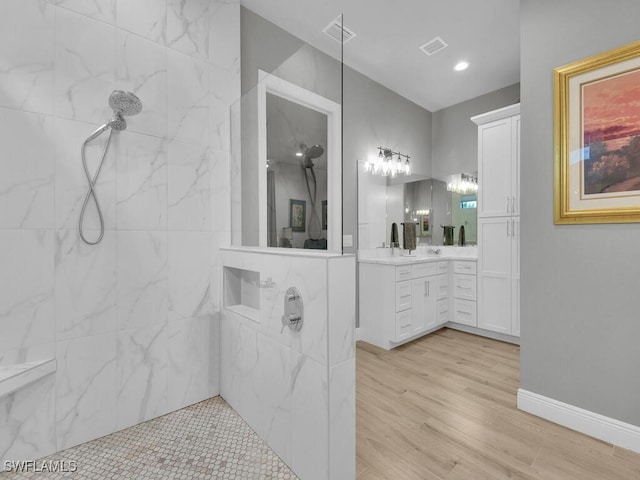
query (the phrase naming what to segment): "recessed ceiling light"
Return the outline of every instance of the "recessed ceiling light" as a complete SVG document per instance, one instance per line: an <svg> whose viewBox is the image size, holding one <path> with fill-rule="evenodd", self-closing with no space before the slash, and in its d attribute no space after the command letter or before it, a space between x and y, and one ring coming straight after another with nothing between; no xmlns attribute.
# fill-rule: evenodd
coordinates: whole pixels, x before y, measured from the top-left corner
<svg viewBox="0 0 640 480"><path fill-rule="evenodd" d="M464 61L460 61L454 66L454 70L457 71L462 71L468 68L469 67L469 63Z"/></svg>

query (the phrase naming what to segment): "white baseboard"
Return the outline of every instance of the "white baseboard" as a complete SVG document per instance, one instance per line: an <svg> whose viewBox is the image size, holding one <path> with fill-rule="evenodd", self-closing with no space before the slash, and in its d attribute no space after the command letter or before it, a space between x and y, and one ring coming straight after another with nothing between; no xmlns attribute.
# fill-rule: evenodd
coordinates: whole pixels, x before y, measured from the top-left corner
<svg viewBox="0 0 640 480"><path fill-rule="evenodd" d="M361 327L359 327L355 329L355 341L359 341L362 340L362 332Z"/></svg>
<svg viewBox="0 0 640 480"><path fill-rule="evenodd" d="M640 453L640 427L611 418L547 397L522 389L518 389L517 400L517 405L519 409L532 414L614 445Z"/></svg>

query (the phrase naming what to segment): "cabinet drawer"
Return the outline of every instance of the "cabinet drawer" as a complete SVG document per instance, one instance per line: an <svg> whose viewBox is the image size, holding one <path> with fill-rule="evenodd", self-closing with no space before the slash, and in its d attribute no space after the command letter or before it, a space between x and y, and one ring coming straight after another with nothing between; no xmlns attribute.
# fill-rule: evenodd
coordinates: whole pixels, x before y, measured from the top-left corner
<svg viewBox="0 0 640 480"><path fill-rule="evenodd" d="M475 275L477 271L477 263L473 261L455 260L453 262L453 274L470 274Z"/></svg>
<svg viewBox="0 0 640 480"><path fill-rule="evenodd" d="M448 295L449 288L448 275L439 275L437 278L437 300L447 299Z"/></svg>
<svg viewBox="0 0 640 480"><path fill-rule="evenodd" d="M453 305L452 320L453 322L472 326L477 326L476 302L467 300L457 299L453 299Z"/></svg>
<svg viewBox="0 0 640 480"><path fill-rule="evenodd" d="M412 277L413 279L422 277L435 275L438 273L437 268L437 262L428 262L426 263L421 263L412 265Z"/></svg>
<svg viewBox="0 0 640 480"><path fill-rule="evenodd" d="M477 287L476 276L474 275L454 274L453 279L453 294L454 298L473 300L475 301L477 296Z"/></svg>
<svg viewBox="0 0 640 480"><path fill-rule="evenodd" d="M399 266L395 268L395 278L396 282L404 281L406 280L410 280L412 277L412 269L411 265L405 265L403 266Z"/></svg>
<svg viewBox="0 0 640 480"><path fill-rule="evenodd" d="M438 300L436 309L436 320L438 324L443 324L449 321L449 303L448 299L441 299L443 300Z"/></svg>
<svg viewBox="0 0 640 480"><path fill-rule="evenodd" d="M411 310L407 310L396 314L395 331L395 341L401 341L405 339L410 337L412 333Z"/></svg>
<svg viewBox="0 0 640 480"><path fill-rule="evenodd" d="M412 290L410 281L405 281L401 282L396 282L396 298L395 302L396 306L396 312L398 312L411 308L412 298Z"/></svg>
<svg viewBox="0 0 640 480"><path fill-rule="evenodd" d="M440 274L448 274L449 268L449 262L447 261L442 261L437 263L437 273Z"/></svg>

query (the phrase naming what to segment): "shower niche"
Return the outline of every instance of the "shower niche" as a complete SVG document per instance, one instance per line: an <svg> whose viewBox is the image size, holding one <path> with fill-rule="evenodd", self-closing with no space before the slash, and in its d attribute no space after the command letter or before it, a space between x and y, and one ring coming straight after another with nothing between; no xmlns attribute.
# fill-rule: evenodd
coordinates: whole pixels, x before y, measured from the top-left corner
<svg viewBox="0 0 640 480"><path fill-rule="evenodd" d="M260 319L260 273L256 271L246 270L226 266L224 269L223 304L224 308L244 317L259 323Z"/></svg>

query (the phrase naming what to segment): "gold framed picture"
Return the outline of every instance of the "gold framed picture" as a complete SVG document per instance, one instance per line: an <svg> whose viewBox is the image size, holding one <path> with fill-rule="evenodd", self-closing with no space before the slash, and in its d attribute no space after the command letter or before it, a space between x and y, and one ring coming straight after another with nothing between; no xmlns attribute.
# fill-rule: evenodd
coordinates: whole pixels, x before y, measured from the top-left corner
<svg viewBox="0 0 640 480"><path fill-rule="evenodd" d="M554 220L556 224L608 223L640 222L640 41L554 69Z"/></svg>

